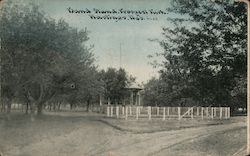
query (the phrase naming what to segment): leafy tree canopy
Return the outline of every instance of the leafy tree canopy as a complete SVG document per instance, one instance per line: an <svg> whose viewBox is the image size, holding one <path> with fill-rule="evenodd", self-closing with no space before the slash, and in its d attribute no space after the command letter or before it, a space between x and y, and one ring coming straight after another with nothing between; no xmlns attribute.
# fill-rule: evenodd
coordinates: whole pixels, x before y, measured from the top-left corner
<svg viewBox="0 0 250 156"><path fill-rule="evenodd" d="M118 69L112 68L108 68L106 71L102 70L101 73L102 81L104 82L105 90L105 94L106 98L109 98L117 102L121 102L121 101L128 93L128 91L126 89L131 83L135 81L135 78L131 76L129 76L125 70L121 68L117 70Z"/></svg>
<svg viewBox="0 0 250 156"><path fill-rule="evenodd" d="M246 67L247 26L246 5L227 0L221 1L199 0L189 0L185 1L177 0L172 0L172 6L168 11L176 16L169 19L175 26L174 28L163 27L163 32L164 40L160 41L160 45L164 48L164 53L160 54L165 58L160 71L160 78L178 94L170 96L173 91L165 92L166 96L177 101L186 98L190 98L195 101L193 105L229 105L236 108L233 95L232 97L232 90L236 94L235 86L242 82L241 87L246 88L244 81L238 81L241 80L245 80L247 65ZM244 91L244 89L239 90Z"/></svg>
<svg viewBox="0 0 250 156"><path fill-rule="evenodd" d="M85 30L78 30L69 26L63 19L56 21L45 15L45 13L37 6L33 4L25 5L8 1L3 3L0 9L0 27L1 49L1 76L2 94L8 101L15 99L19 100L24 99L32 103L38 107L38 112L40 112L44 103L55 95L68 93L74 90L85 90L91 88L92 82L96 83L93 78L93 74L96 69L94 65L94 58L89 48L85 44L88 39L88 32ZM91 92L89 89L87 93Z"/></svg>

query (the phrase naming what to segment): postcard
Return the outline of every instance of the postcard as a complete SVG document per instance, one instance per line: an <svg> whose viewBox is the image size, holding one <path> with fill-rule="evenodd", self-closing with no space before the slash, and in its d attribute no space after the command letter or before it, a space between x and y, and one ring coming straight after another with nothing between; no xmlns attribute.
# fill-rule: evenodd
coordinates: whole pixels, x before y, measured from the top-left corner
<svg viewBox="0 0 250 156"><path fill-rule="evenodd" d="M84 0L0 0L0 130L0 156L201 156L240 156L250 154L248 117L247 114L249 69L248 64L249 34L248 36L249 1L213 0Z"/></svg>

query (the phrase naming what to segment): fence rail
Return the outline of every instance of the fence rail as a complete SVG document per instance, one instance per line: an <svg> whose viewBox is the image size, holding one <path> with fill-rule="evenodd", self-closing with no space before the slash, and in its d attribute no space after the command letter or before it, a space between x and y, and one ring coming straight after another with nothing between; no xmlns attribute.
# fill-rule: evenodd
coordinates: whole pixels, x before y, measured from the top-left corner
<svg viewBox="0 0 250 156"><path fill-rule="evenodd" d="M111 117L125 119L134 119L138 120L142 118L146 118L150 120L153 119L160 119L164 120L171 119L176 119L180 120L184 118L187 119L203 119L201 120L208 119L229 119L230 117L230 107L162 107L140 106L123 106L119 105L115 106L101 105L103 106L94 105L90 107L90 111L91 111L99 113L106 114L107 117ZM11 107L11 111L20 111L24 112L26 108L24 105L20 104L12 104ZM67 104L67 108L66 106L62 106L60 110L61 111L66 110L73 111L77 111L75 110L82 111L87 109L85 107L81 107L71 110ZM46 106L45 110L50 110ZM0 106L1 110L2 112L2 109Z"/></svg>
<svg viewBox="0 0 250 156"><path fill-rule="evenodd" d="M189 119L199 118L203 120L206 119L229 119L230 117L230 107L166 107L136 106L107 106L101 111L107 115L107 117L111 117L122 118L126 120L129 119L134 119L138 120L140 118L148 118L150 121L152 118L156 119L160 119L164 120L169 119L176 119L180 120L184 118L191 118Z"/></svg>

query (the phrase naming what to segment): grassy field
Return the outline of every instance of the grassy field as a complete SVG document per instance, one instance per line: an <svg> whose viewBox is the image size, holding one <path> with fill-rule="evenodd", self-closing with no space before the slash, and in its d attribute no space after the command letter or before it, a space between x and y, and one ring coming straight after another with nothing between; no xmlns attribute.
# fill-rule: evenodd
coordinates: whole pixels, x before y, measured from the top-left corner
<svg viewBox="0 0 250 156"><path fill-rule="evenodd" d="M179 121L175 120L168 120L164 121L158 120L138 120L140 121L130 120L127 121L107 118L98 114L82 112L60 112L58 113L51 113L38 117L33 117L26 115L15 113L8 117L4 114L0 114L0 151L5 156L64 156L71 155L76 156L81 155L85 156L98 155L108 155L112 153L117 156L138 155L155 155L159 156L186 155L191 156L206 155L217 156L232 155L244 147L246 143L246 129L244 117L235 117L228 120L183 120Z"/></svg>

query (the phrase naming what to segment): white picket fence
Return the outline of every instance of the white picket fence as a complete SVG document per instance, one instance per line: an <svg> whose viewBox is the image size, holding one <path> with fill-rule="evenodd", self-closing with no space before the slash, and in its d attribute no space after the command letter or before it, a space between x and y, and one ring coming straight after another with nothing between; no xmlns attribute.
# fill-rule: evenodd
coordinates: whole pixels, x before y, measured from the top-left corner
<svg viewBox="0 0 250 156"><path fill-rule="evenodd" d="M135 119L137 120L141 118L148 118L148 120L155 119L160 119L164 120L169 119L176 119L180 120L184 118L188 118L192 119L196 118L205 119L229 119L230 117L230 107L164 107L138 106L107 106L105 111L103 112L107 114L107 118L108 117L122 118L126 120L129 119Z"/></svg>

